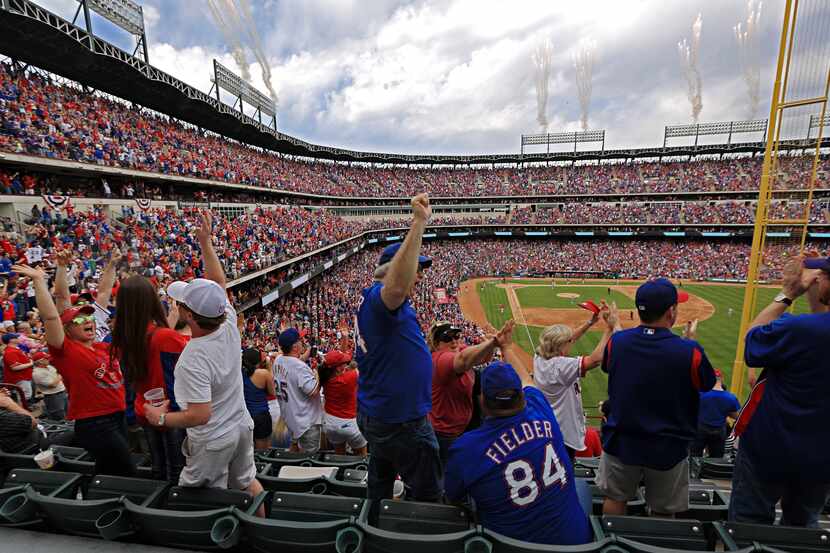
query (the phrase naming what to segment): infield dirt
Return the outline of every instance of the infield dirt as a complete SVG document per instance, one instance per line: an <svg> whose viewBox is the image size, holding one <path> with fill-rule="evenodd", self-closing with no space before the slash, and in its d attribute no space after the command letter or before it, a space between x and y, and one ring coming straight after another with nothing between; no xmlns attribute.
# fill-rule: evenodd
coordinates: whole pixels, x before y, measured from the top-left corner
<svg viewBox="0 0 830 553"><path fill-rule="evenodd" d="M548 308L538 307L522 308L515 293L515 289L530 286L550 286L546 284L528 284L502 283L500 278L478 278L463 282L459 287L458 303L465 318L488 330L493 330L487 318L478 293L478 284L489 281L498 282L497 286L505 290L515 321L520 324L543 327L555 324L565 324L575 327L589 319L587 311L580 308ZM706 320L714 314L715 308L711 303L691 293L688 301L680 306L677 323L680 327L688 321L696 319L700 321ZM639 325L639 320L634 310L626 309L620 311L620 317L623 328L628 328ZM610 284L611 289L633 298L637 289L637 285L620 285ZM532 355L521 349L519 353L530 369L532 365ZM593 284L589 281L579 286L609 287L609 283L599 283ZM592 328L600 329L602 323L598 323Z"/></svg>

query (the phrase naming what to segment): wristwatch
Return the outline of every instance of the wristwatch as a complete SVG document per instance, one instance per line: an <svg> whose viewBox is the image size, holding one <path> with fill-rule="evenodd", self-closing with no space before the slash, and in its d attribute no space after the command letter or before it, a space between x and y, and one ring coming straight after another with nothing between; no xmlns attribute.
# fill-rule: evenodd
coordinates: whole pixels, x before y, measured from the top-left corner
<svg viewBox="0 0 830 553"><path fill-rule="evenodd" d="M161 413L159 417L158 426L163 427L165 423L165 419L166 413Z"/></svg>
<svg viewBox="0 0 830 553"><path fill-rule="evenodd" d="M781 303L787 306L791 306L793 302L794 301L790 298L782 291L782 292L775 296L774 301L775 302Z"/></svg>

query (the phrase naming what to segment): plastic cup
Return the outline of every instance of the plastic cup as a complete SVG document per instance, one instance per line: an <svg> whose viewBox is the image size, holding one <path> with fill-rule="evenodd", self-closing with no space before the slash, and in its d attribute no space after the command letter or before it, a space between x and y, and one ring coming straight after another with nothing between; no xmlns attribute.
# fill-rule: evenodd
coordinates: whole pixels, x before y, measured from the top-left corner
<svg viewBox="0 0 830 553"><path fill-rule="evenodd" d="M52 468L55 464L54 453L51 449L47 449L40 452L34 456L34 460L41 469L47 470Z"/></svg>
<svg viewBox="0 0 830 553"><path fill-rule="evenodd" d="M164 389L159 387L151 389L144 393L144 397L146 401L155 407L160 407L163 403L165 399L165 394Z"/></svg>

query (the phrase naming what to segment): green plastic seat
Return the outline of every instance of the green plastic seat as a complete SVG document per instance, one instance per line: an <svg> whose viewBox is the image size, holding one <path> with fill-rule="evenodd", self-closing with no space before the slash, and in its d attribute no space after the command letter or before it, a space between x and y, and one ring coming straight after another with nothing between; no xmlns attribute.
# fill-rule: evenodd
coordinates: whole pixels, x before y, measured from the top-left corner
<svg viewBox="0 0 830 553"><path fill-rule="evenodd" d="M464 509L447 505L404 501L382 500L379 505L377 526L369 524L369 503L363 511L358 526L363 533L363 551L370 553L462 553L473 545L477 548L483 546L483 541L477 533L468 513Z"/></svg>
<svg viewBox="0 0 830 553"><path fill-rule="evenodd" d="M264 470L258 474L257 478L265 490L275 492L309 493L310 494L320 495L328 493L329 489L329 479L317 476L305 479L289 478L282 478L278 476L279 472L283 465L268 464Z"/></svg>
<svg viewBox="0 0 830 553"><path fill-rule="evenodd" d="M217 551L235 547L240 537L239 520L233 515L234 509L247 510L255 506L264 499L264 494L255 499L243 491L219 489L170 487L164 499L151 506L139 505L125 498L124 508L105 513L99 521L99 529L104 537L134 535L135 539L161 546Z"/></svg>
<svg viewBox="0 0 830 553"><path fill-rule="evenodd" d="M316 459L312 460L312 466L339 467L360 470L368 470L368 457L349 455L341 455L330 453L323 453Z"/></svg>
<svg viewBox="0 0 830 553"><path fill-rule="evenodd" d="M703 479L724 480L731 480L734 472L734 464L731 460L722 458L700 458L699 478Z"/></svg>
<svg viewBox="0 0 830 553"><path fill-rule="evenodd" d="M235 516L239 519L246 545L249 550L264 553L278 552L283 553L323 552L335 551L349 553L358 550L362 540L362 533L356 528L356 522L364 507L364 499L279 492L273 494L268 505L267 518L256 517L253 507L244 512L240 510L235 511Z"/></svg>
<svg viewBox="0 0 830 553"><path fill-rule="evenodd" d="M39 496L50 496L58 498L67 498L76 497L79 492L81 481L81 474L56 471L47 471L36 469L13 469L6 477L0 497L0 526L25 527L43 527L43 521L39 515L37 505L33 499Z"/></svg>
<svg viewBox="0 0 830 553"><path fill-rule="evenodd" d="M169 486L168 482L104 475L98 475L91 479L83 499L46 496L29 492L30 498L36 503L43 518L54 528L67 533L91 537L101 537L97 522L105 513L121 508L127 499L137 504L147 506L158 502Z"/></svg>
<svg viewBox="0 0 830 553"><path fill-rule="evenodd" d="M596 539L602 539L609 537L623 537L635 542L676 550L687 551L713 551L715 543L713 533L707 532L703 523L698 520L624 516L595 516L590 518Z"/></svg>
<svg viewBox="0 0 830 553"><path fill-rule="evenodd" d="M341 468L338 472L336 478L328 480L328 493L334 495L359 498L363 498L367 497L367 485L368 471L348 468Z"/></svg>
<svg viewBox="0 0 830 553"><path fill-rule="evenodd" d="M601 457L579 457L575 459L574 466L578 466L595 470L599 468L600 461Z"/></svg>
<svg viewBox="0 0 830 553"><path fill-rule="evenodd" d="M723 491L714 486L705 484L690 484L689 495L689 510L677 515L679 518L699 520L703 522L710 522L720 520L726 520L728 513L728 500Z"/></svg>
<svg viewBox="0 0 830 553"><path fill-rule="evenodd" d="M311 466L317 455L300 452L294 452L283 449L273 448L264 453L257 454L257 460L261 462L271 464L273 469L274 474L278 473L280 468L285 465Z"/></svg>
<svg viewBox="0 0 830 553"><path fill-rule="evenodd" d="M756 543L782 551L804 553L830 551L830 530L824 529L803 528L756 524L728 522L714 522L713 526L719 538L723 543L725 551L736 551L743 547L751 546Z"/></svg>
<svg viewBox="0 0 830 553"><path fill-rule="evenodd" d="M527 542L508 537L486 529L481 527L480 532L481 536L491 544L492 548L492 553L605 553L608 546L614 541L610 538L605 538L588 544L572 546L556 546L539 544Z"/></svg>

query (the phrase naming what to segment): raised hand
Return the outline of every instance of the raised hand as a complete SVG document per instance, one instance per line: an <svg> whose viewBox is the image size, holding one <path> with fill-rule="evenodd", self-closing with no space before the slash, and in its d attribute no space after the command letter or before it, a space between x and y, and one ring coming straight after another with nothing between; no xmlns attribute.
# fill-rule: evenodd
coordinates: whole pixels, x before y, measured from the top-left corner
<svg viewBox="0 0 830 553"><path fill-rule="evenodd" d="M22 275L31 279L34 281L39 279L44 281L46 278L46 273L42 269L29 266L29 265L22 264L22 265L12 265L12 271L20 275Z"/></svg>
<svg viewBox="0 0 830 553"><path fill-rule="evenodd" d="M601 304L601 315L606 324L609 328L614 329L619 325L619 314L616 302L612 302L609 306L603 299Z"/></svg>
<svg viewBox="0 0 830 553"><path fill-rule="evenodd" d="M200 243L210 242L212 235L212 228L213 218L211 212L206 209L200 211L199 226L196 231L196 236Z"/></svg>
<svg viewBox="0 0 830 553"><path fill-rule="evenodd" d="M427 222L431 216L432 210L428 196L425 192L412 198L411 203L413 210L413 214L415 218Z"/></svg>
<svg viewBox="0 0 830 553"><path fill-rule="evenodd" d="M514 320L510 318L503 326L494 337L497 345L501 348L503 348L508 345L512 344L512 337L515 324Z"/></svg>
<svg viewBox="0 0 830 553"><path fill-rule="evenodd" d="M69 267L72 263L75 254L74 253L71 248L67 248L59 250L55 254L55 261L56 265L60 266Z"/></svg>

